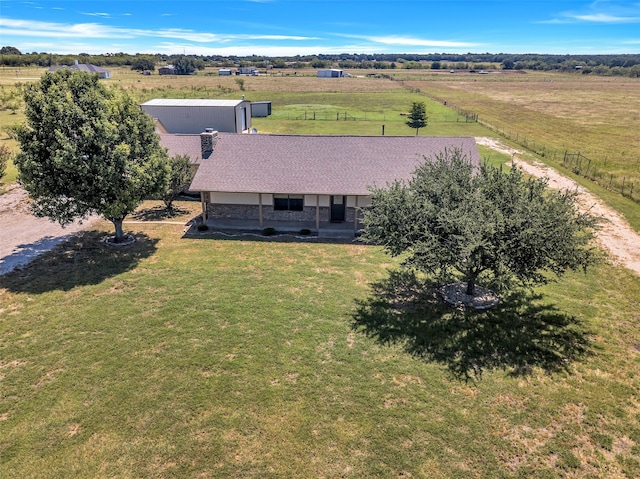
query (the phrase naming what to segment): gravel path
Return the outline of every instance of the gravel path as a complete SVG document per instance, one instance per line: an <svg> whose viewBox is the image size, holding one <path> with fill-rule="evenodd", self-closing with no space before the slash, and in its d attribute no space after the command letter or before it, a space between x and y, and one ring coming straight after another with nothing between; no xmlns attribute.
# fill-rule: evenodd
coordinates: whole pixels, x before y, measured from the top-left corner
<svg viewBox="0 0 640 479"><path fill-rule="evenodd" d="M547 177L549 181L549 187L557 189L574 191L578 191L577 204L583 211L588 211L600 219L600 227L596 233L596 237L599 242L615 262L624 266L640 276L640 236L618 212L607 206L597 197L589 192L572 180L562 175L555 170L539 162L525 162L520 157L524 152L508 146L498 140L491 138L476 138L477 143L506 154L512 156L518 167L528 174L537 177Z"/></svg>
<svg viewBox="0 0 640 479"><path fill-rule="evenodd" d="M15 186L6 193L0 196L0 275L4 274L27 263L40 254L52 248L73 234L88 227L95 219L86 220L82 225L76 222L63 228L45 218L38 218L32 215L29 209L28 197L25 191L19 186Z"/></svg>

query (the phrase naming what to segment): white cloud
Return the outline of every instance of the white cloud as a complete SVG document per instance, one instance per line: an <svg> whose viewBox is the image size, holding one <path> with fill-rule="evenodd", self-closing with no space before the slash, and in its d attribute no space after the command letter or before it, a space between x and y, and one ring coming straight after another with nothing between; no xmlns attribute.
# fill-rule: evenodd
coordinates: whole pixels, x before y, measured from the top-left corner
<svg viewBox="0 0 640 479"><path fill-rule="evenodd" d="M360 39L370 43L388 46L402 46L425 47L450 48L467 48L480 46L480 44L467 42L444 40L438 40L417 38L413 37L397 36L392 35L388 36L369 36L347 35L337 35L342 37L349 38Z"/></svg>
<svg viewBox="0 0 640 479"><path fill-rule="evenodd" d="M0 25L4 36L33 37L76 38L80 37L93 38L110 38L118 34L123 35L124 30L118 30L95 23L64 24L24 20L14 20L6 18L0 18ZM131 33L125 36L131 37Z"/></svg>
<svg viewBox="0 0 640 479"><path fill-rule="evenodd" d="M632 3L609 0L604 1L596 0L588 6L586 10L581 12L573 11L564 12L549 20L537 23L557 24L574 23L590 23L611 24L640 23L640 3Z"/></svg>
<svg viewBox="0 0 640 479"><path fill-rule="evenodd" d="M640 17L632 16L618 16L609 14L601 13L595 14L577 15L570 17L580 21L598 23L635 23L640 21Z"/></svg>
<svg viewBox="0 0 640 479"><path fill-rule="evenodd" d="M108 13L100 12L79 12L83 15L88 16L92 16L104 18L109 18L112 16Z"/></svg>
<svg viewBox="0 0 640 479"><path fill-rule="evenodd" d="M245 34L216 34L183 29L171 29L151 30L116 28L96 23L65 24L0 18L0 26L5 36L68 38L94 38L117 39L130 39L143 37L175 39L198 43L227 43L240 40L247 41L255 40L286 41L299 41L318 40L317 37L279 35Z"/></svg>

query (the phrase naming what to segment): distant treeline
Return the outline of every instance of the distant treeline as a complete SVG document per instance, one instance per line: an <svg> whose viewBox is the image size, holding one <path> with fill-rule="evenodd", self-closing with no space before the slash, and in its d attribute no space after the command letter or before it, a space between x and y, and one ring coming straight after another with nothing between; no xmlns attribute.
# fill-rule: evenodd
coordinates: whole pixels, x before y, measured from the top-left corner
<svg viewBox="0 0 640 479"><path fill-rule="evenodd" d="M136 69L153 69L156 65L176 64L187 59L201 69L208 67L226 67L230 68L248 66L279 68L327 68L336 67L346 69L495 69L575 72L581 74L640 77L640 54L576 55L477 53L455 54L440 53L426 54L359 54L303 55L276 57L254 55L250 56L186 55L139 54L111 53L96 55L81 53L77 55L61 55L41 52L23 53L14 47L5 46L0 49L0 65L12 67L70 65L77 61L104 67L117 67L126 66Z"/></svg>

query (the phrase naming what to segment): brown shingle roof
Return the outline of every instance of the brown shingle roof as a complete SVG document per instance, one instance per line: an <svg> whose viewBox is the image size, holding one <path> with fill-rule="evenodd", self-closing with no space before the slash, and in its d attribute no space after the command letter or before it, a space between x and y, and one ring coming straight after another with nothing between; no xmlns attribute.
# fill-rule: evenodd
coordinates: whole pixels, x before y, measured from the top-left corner
<svg viewBox="0 0 640 479"><path fill-rule="evenodd" d="M475 165L481 163L474 137L425 137L415 136L397 137L261 135L220 134L214 151L209 158L201 162L190 189L194 191L267 193L368 195L371 186L384 187L393 180L410 178L416 167L425 158L441 152L445 149L460 148Z"/></svg>
<svg viewBox="0 0 640 479"><path fill-rule="evenodd" d="M192 163L199 163L202 159L201 142L200 135L167 134L160 133L160 142L162 146L166 148L170 157L178 155L188 155L191 159Z"/></svg>

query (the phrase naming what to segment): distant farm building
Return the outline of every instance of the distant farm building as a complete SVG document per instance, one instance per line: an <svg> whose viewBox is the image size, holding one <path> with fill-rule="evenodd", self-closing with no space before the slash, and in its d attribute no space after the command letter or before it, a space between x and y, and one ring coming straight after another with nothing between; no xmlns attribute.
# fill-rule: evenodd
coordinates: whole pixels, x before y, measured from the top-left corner
<svg viewBox="0 0 640 479"><path fill-rule="evenodd" d="M183 99L153 99L141 105L141 109L160 122L169 134L200 134L208 129L212 129L220 132L239 133L251 131L251 102L244 100Z"/></svg>
<svg viewBox="0 0 640 479"><path fill-rule="evenodd" d="M260 101L256 102L251 102L251 117L266 117L271 115L272 109L272 101Z"/></svg>
<svg viewBox="0 0 640 479"><path fill-rule="evenodd" d="M339 78L344 76L343 70L337 69L325 69L323 70L319 70L318 73L318 77L325 78Z"/></svg>
<svg viewBox="0 0 640 479"><path fill-rule="evenodd" d="M249 67L239 67L236 73L238 75L250 75L254 76L258 75L258 71L256 67L251 66Z"/></svg>
<svg viewBox="0 0 640 479"><path fill-rule="evenodd" d="M157 70L160 75L176 75L176 69L174 65L168 65L161 67Z"/></svg>
<svg viewBox="0 0 640 479"><path fill-rule="evenodd" d="M68 69L87 72L90 73L97 74L99 78L104 79L108 79L112 77L110 71L94 65L90 64L81 64L76 60L73 65L69 66L51 66L49 69L50 73L59 69Z"/></svg>

